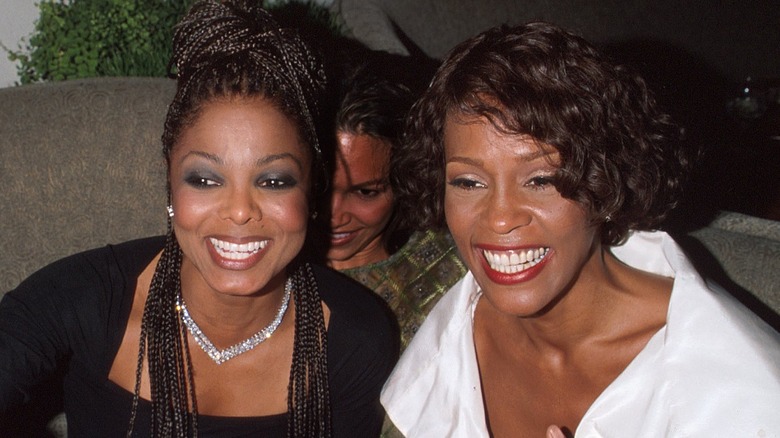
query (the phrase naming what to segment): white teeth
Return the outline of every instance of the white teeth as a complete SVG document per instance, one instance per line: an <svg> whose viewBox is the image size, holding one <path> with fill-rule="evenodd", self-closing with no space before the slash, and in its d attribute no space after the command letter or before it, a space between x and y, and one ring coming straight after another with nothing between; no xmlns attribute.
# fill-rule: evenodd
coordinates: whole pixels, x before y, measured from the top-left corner
<svg viewBox="0 0 780 438"><path fill-rule="evenodd" d="M509 251L496 252L494 251L483 250L483 254L491 269L502 273L506 273L510 274L522 271L539 263L545 256L548 252L549 248L541 247L537 249L519 252Z"/></svg>
<svg viewBox="0 0 780 438"><path fill-rule="evenodd" d="M213 238L209 238L211 243L221 257L233 260L242 260L247 258L256 253L267 246L268 240L250 242L245 244L238 244L224 241Z"/></svg>

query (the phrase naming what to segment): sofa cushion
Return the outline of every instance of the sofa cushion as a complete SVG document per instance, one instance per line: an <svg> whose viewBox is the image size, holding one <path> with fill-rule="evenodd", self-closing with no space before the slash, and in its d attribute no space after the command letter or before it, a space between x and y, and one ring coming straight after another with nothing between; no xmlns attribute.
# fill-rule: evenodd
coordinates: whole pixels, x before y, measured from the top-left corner
<svg viewBox="0 0 780 438"><path fill-rule="evenodd" d="M709 278L721 284L752 310L780 331L780 269L780 222L751 216L734 212L723 212L706 226L683 236L676 236L700 272Z"/></svg>
<svg viewBox="0 0 780 438"><path fill-rule="evenodd" d="M0 89L0 172L3 176L3 188L0 192L0 285L0 295L16 286L20 281L39 268L63 256L94 247L164 232L166 227L165 169L160 140L166 111L175 90L175 81L163 78L95 78L90 79L29 85Z"/></svg>

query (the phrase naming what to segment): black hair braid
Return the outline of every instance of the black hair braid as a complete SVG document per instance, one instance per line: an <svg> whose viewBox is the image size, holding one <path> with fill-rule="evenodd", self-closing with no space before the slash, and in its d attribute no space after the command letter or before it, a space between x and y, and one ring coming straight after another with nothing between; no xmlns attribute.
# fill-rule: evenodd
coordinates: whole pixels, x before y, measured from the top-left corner
<svg viewBox="0 0 780 438"><path fill-rule="evenodd" d="M327 369L327 335L321 301L315 278L310 265L306 262L298 267L292 277L296 310L293 362L288 390L288 437L330 437L332 433L330 410L330 400Z"/></svg>
<svg viewBox="0 0 780 438"><path fill-rule="evenodd" d="M204 104L214 99L237 97L261 97L271 102L297 125L302 139L312 150L315 186L325 174L315 123L317 99L323 94L325 83L323 67L294 31L282 28L259 6L261 2L249 0L221 1L206 0L196 3L176 28L173 44L173 54L169 67L176 66L177 92L169 108L162 137L164 155L170 170L170 154L183 129L195 120ZM167 240L154 274L143 312L134 395L127 437L132 436L136 422L144 358L149 367L152 408L151 436L198 436L198 413L191 359L187 342L188 336L177 307L181 294L181 271L182 254L169 217ZM307 264L301 264L291 271L296 307L293 358L288 389L288 437L310 436L329 437L332 433L331 414L328 382L326 330L320 297L312 270ZM170 180L167 189L170 204Z"/></svg>
<svg viewBox="0 0 780 438"><path fill-rule="evenodd" d="M181 127L189 118L181 119L186 109L197 105L197 101L222 93L233 93L245 95L263 95L281 106L281 110L301 124L303 137L315 153L315 158L319 161L321 153L316 128L315 119L318 112L317 99L322 93L325 85L324 69L319 61L294 30L281 28L268 12L259 7L260 2L254 1L214 2L197 2L176 27L173 44L173 55L169 66L175 66L180 88L171 107L177 112L168 116L163 138L166 148L170 148ZM213 85L221 86L220 80L237 82L231 90L208 89ZM201 89L192 92L191 87Z"/></svg>
<svg viewBox="0 0 780 438"><path fill-rule="evenodd" d="M190 432L197 433L197 408L194 395L194 387L191 370L192 367L187 344L186 329L181 321L177 306L181 291L180 272L182 254L174 233L169 225L169 233L161 256L156 268L145 304L141 325L140 342L135 386L130 423L127 436L131 437L134 428L140 391L142 370L145 356L149 369L152 411L151 424L151 436L169 436L186 437Z"/></svg>
<svg viewBox="0 0 780 438"><path fill-rule="evenodd" d="M325 88L325 73L321 62L294 30L281 28L268 12L259 7L260 1L229 1L223 2L206 1L196 3L176 28L173 44L173 54L168 68L176 67L175 76L178 80L177 94L170 106L162 139L166 161L169 157L170 151L183 128L196 117L202 104L212 98L238 96L250 97L260 96L274 103L280 111L296 123L302 139L311 148L313 159L312 171L313 193L318 194L324 193L328 174L319 142L317 117L319 113L318 102Z"/></svg>

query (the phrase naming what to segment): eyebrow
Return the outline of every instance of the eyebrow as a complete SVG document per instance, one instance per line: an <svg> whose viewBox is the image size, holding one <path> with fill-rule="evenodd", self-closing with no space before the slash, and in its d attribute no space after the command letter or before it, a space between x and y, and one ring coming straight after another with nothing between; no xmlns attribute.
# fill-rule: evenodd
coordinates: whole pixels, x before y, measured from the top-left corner
<svg viewBox="0 0 780 438"><path fill-rule="evenodd" d="M219 156L201 151L190 151L179 160L180 163L184 162L189 156L195 156L200 157L219 165L223 165L223 162Z"/></svg>
<svg viewBox="0 0 780 438"><path fill-rule="evenodd" d="M554 148L547 149L545 148L541 148L531 153L521 154L518 158L519 159L526 162L530 162L538 159L544 157L551 155L557 152ZM470 158L466 157L456 156L446 160L446 163L456 162L468 165L476 166L480 166L484 164L484 160Z"/></svg>
<svg viewBox="0 0 780 438"><path fill-rule="evenodd" d="M259 159L256 162L256 166L259 167L278 160L289 159L296 163L299 169L303 169L303 164L297 157L290 153L282 153L278 154L272 154Z"/></svg>
<svg viewBox="0 0 780 438"><path fill-rule="evenodd" d="M260 167L274 161L290 158L300 169L303 169L303 165L301 161L291 153L282 153L280 154L272 154L261 158L256 161L255 166ZM187 157L192 156L201 157L218 165L223 165L224 161L217 155L216 155L201 151L191 151L184 156L179 162L183 162Z"/></svg>
<svg viewBox="0 0 780 438"><path fill-rule="evenodd" d="M373 186L384 186L389 185L387 178L382 178L384 179L375 179L366 181L351 185L351 188L359 188Z"/></svg>

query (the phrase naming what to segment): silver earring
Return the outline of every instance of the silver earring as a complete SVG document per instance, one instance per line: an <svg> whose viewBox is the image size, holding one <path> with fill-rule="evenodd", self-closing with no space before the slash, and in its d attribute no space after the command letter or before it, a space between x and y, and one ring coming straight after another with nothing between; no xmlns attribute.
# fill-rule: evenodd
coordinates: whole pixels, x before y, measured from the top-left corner
<svg viewBox="0 0 780 438"><path fill-rule="evenodd" d="M318 213L319 212L315 211L311 213L311 219L313 220L317 218L318 217Z"/></svg>
<svg viewBox="0 0 780 438"><path fill-rule="evenodd" d="M168 205L166 208L167 212L169 217L172 218L174 217L174 211L172 205Z"/></svg>
<svg viewBox="0 0 780 438"><path fill-rule="evenodd" d="M611 215L606 215L605 220L605 222L611 222L612 220L612 219Z"/></svg>

